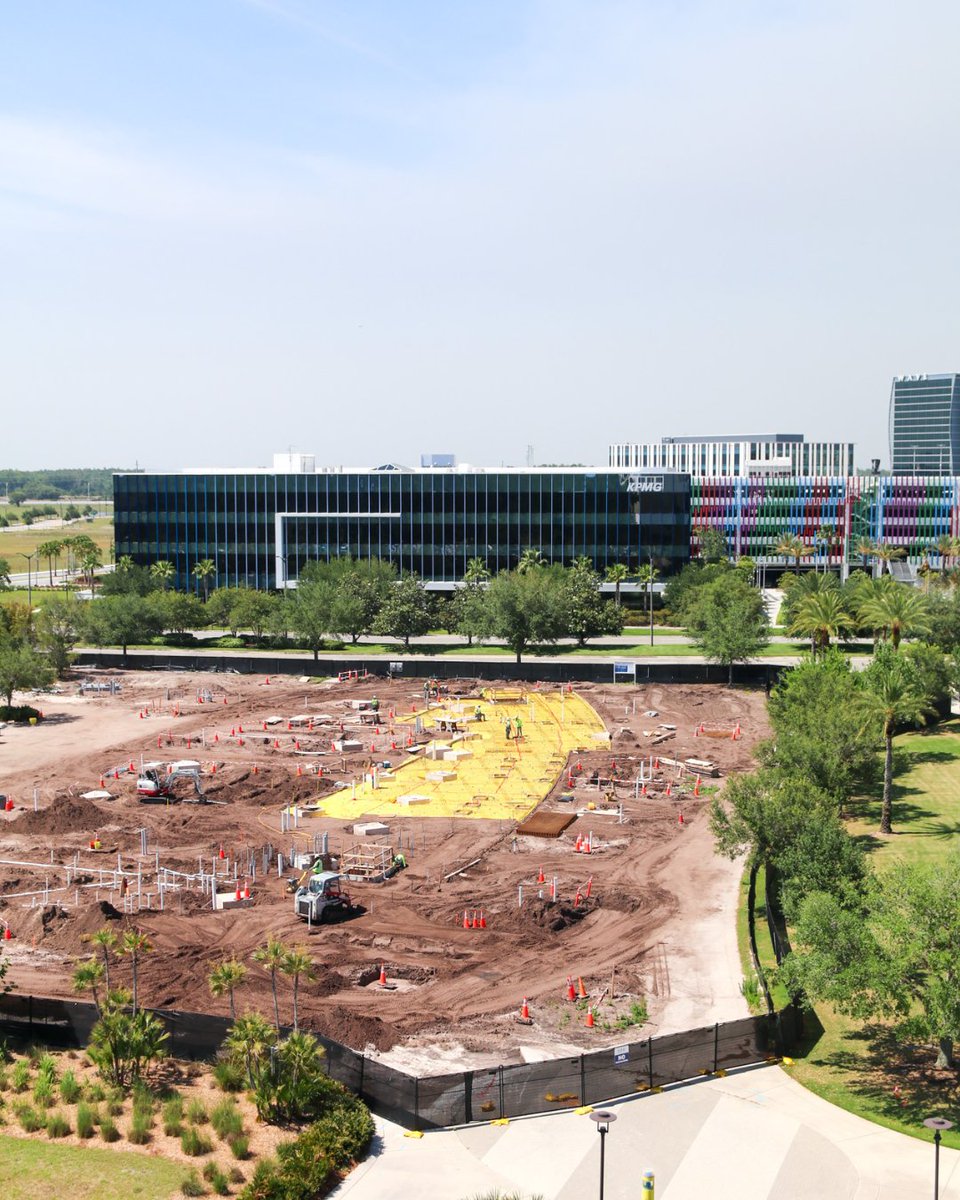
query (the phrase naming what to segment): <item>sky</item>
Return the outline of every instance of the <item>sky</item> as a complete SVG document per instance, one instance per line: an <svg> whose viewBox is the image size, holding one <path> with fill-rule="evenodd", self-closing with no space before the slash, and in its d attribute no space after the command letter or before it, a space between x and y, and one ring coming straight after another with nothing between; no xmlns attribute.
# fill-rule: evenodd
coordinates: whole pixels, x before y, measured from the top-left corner
<svg viewBox="0 0 960 1200"><path fill-rule="evenodd" d="M472 464L605 463L610 441L777 431L856 443L857 465L888 459L887 410L893 375L960 371L960 158L958 154L960 5L946 0L478 0L0 0L0 467L110 466L155 469L270 465L273 451L312 452L320 464L418 463L421 453L449 452Z"/></svg>

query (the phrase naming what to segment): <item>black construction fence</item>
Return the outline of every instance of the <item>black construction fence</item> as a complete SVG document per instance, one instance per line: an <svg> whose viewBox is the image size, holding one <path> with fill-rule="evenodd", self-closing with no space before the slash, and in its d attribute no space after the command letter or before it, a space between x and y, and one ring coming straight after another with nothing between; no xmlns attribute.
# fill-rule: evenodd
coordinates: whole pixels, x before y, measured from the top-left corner
<svg viewBox="0 0 960 1200"><path fill-rule="evenodd" d="M615 677L623 683L729 683L730 668L700 661L671 662L611 657L604 661L561 661L533 656L518 664L508 658L493 659L457 657L450 658L403 654L399 649L395 659L358 655L338 657L324 656L315 662L310 654L293 654L174 651L129 651L125 656L118 650L84 650L77 653L74 667L202 672L330 677L357 671L380 677L501 680L535 683L615 682L614 662L632 664L633 670ZM734 664L733 679L734 685L770 688L789 667L775 661Z"/></svg>
<svg viewBox="0 0 960 1200"><path fill-rule="evenodd" d="M795 1045L800 1031L800 1013L792 1006L772 1015L755 1016L568 1057L525 1064L510 1064L431 1076L414 1077L318 1034L326 1053L325 1061L328 1074L358 1094L375 1111L410 1129L428 1129L534 1114L604 1102L737 1068L760 1064L784 1054ZM63 1048L85 1047L98 1014L93 1003L10 994L0 997L0 1035ZM226 1017L160 1009L152 1010L169 1032L169 1052L180 1059L205 1060L214 1057L232 1024Z"/></svg>

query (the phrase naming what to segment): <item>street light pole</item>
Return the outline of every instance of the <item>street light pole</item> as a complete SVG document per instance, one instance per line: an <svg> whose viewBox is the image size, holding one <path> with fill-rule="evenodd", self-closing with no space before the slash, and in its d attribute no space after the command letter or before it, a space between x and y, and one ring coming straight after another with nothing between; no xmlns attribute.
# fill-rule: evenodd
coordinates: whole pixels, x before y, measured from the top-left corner
<svg viewBox="0 0 960 1200"><path fill-rule="evenodd" d="M939 1161L940 1145L942 1132L953 1127L953 1123L946 1118L932 1117L924 1119L923 1124L934 1131L935 1161L934 1186L934 1200L939 1200Z"/></svg>
<svg viewBox="0 0 960 1200"><path fill-rule="evenodd" d="M605 1138L610 1126L617 1118L616 1114L606 1110L598 1110L590 1113L590 1119L596 1123L600 1136L600 1165L599 1188L599 1200L604 1200L605 1142Z"/></svg>
<svg viewBox="0 0 960 1200"><path fill-rule="evenodd" d="M31 571L32 559L38 556L38 551L29 554L22 552L17 552L17 556L24 557L28 562L28 608L32 609L32 580Z"/></svg>

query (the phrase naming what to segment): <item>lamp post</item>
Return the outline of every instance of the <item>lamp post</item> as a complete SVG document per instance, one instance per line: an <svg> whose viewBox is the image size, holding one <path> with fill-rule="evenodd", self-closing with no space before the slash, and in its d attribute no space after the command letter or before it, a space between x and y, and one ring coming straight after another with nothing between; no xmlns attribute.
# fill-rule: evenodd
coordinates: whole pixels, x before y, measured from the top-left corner
<svg viewBox="0 0 960 1200"><path fill-rule="evenodd" d="M29 554L22 552L17 552L18 557L24 557L28 562L27 582L28 586L28 608L32 608L32 581L31 568L33 558L38 557L38 552L34 551L33 553Z"/></svg>
<svg viewBox="0 0 960 1200"><path fill-rule="evenodd" d="M934 1131L935 1160L934 1187L934 1200L939 1200L939 1159L940 1145L942 1132L948 1130L953 1127L953 1123L948 1119L937 1117L930 1117L923 1120L924 1126Z"/></svg>
<svg viewBox="0 0 960 1200"><path fill-rule="evenodd" d="M605 1138L610 1126L617 1118L616 1114L606 1110L596 1110L590 1114L590 1119L595 1122L600 1135L600 1165L599 1188L599 1200L603 1200L604 1194L605 1143Z"/></svg>

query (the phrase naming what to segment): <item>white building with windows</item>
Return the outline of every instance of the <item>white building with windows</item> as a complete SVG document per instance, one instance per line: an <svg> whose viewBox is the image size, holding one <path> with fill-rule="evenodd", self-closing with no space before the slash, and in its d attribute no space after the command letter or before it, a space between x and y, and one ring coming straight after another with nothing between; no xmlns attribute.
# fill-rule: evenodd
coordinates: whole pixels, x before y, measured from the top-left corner
<svg viewBox="0 0 960 1200"><path fill-rule="evenodd" d="M684 473L696 476L739 477L762 475L802 476L850 476L854 474L854 444L837 442L807 442L801 434L771 433L729 437L664 437L659 442L639 443L614 443L609 446L609 468L626 470L659 470Z"/></svg>

